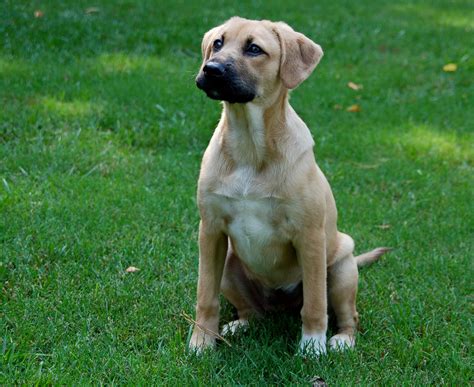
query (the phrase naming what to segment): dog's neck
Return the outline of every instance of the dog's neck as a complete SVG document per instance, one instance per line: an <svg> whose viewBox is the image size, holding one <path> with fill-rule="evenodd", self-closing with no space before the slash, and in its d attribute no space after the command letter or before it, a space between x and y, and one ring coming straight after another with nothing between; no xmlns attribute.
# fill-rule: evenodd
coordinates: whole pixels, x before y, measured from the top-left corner
<svg viewBox="0 0 474 387"><path fill-rule="evenodd" d="M277 96L272 104L266 105L252 102L244 104L231 104L224 101L224 107L222 119L224 126L222 144L226 152L231 158L233 163L240 165L251 166L258 170L264 167L265 161L269 161L271 158L278 157L279 151L277 147L277 140L284 130L286 122L286 118L290 108L288 101L288 91L283 91Z"/></svg>

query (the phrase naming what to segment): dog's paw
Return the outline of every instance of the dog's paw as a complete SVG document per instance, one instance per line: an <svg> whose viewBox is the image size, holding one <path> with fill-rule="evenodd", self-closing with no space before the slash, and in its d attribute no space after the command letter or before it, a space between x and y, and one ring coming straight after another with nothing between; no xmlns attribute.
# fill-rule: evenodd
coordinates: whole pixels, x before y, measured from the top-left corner
<svg viewBox="0 0 474 387"><path fill-rule="evenodd" d="M247 330L249 325L248 320L243 319L239 319L230 322L224 325L222 329L221 334L223 336L230 336L240 332L246 331Z"/></svg>
<svg viewBox="0 0 474 387"><path fill-rule="evenodd" d="M354 348L355 344L355 338L353 335L349 335L345 333L341 333L335 335L330 338L329 343L331 350L338 351L343 351L345 350Z"/></svg>
<svg viewBox="0 0 474 387"><path fill-rule="evenodd" d="M198 355L202 354L206 350L215 348L216 339L214 336L207 334L203 332L199 329L195 328L190 340L188 346L189 351Z"/></svg>
<svg viewBox="0 0 474 387"><path fill-rule="evenodd" d="M308 334L303 333L299 346L298 354L305 357L318 357L326 354L326 335L325 331L320 333Z"/></svg>

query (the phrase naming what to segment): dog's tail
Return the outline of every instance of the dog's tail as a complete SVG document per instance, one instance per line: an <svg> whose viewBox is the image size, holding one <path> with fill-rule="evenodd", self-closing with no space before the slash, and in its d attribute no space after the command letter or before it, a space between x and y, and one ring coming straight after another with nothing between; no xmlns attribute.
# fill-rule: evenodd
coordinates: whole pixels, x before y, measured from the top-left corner
<svg viewBox="0 0 474 387"><path fill-rule="evenodd" d="M373 263L379 259L382 255L392 250L392 248L384 247L380 247L368 252L367 252L355 257L357 264L358 267L369 265Z"/></svg>

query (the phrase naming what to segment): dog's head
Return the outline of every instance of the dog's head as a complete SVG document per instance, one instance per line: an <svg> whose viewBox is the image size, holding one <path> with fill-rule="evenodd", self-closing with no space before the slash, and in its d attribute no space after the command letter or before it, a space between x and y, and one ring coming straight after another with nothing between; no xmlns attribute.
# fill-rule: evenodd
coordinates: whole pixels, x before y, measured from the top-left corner
<svg viewBox="0 0 474 387"><path fill-rule="evenodd" d="M296 87L309 76L319 62L323 54L321 47L302 34L295 31L285 23L277 22L249 20L237 17L233 17L223 24L208 31L204 36L202 43L203 64L196 79L197 86L204 91L210 98L235 103L244 103L265 98L283 87L291 90Z"/></svg>

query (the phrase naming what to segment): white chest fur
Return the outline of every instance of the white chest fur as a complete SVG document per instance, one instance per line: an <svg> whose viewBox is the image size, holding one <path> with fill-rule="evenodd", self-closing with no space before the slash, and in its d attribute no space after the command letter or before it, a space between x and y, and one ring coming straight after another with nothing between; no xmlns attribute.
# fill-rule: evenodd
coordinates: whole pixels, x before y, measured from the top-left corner
<svg viewBox="0 0 474 387"><path fill-rule="evenodd" d="M206 206L209 214L230 238L234 249L239 257L245 264L249 271L272 287L278 287L292 284L300 280L300 272L291 242L292 225L288 219L287 206L284 200L278 197L269 195L259 182L258 175L254 173L250 167L245 167L238 169L227 177L214 192L206 195ZM288 261L295 261L289 266Z"/></svg>

